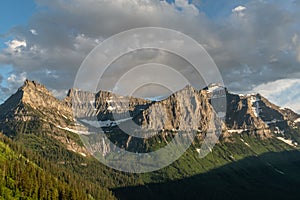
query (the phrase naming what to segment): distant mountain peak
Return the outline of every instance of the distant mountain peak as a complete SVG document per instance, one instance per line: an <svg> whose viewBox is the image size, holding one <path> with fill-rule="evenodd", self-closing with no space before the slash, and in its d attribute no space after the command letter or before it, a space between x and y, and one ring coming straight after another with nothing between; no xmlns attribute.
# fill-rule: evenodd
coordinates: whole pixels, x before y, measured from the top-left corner
<svg viewBox="0 0 300 200"><path fill-rule="evenodd" d="M191 127L198 130L200 126L199 121L209 114L213 113L213 108L211 108L211 99L217 100L222 97L227 99L226 125L229 130L239 130L261 132L264 134L269 135L270 130L274 131L278 127L282 130L286 129L289 125L294 123L300 116L292 111L284 110L273 104L259 94L241 95L231 94L222 84L210 84L205 88L201 90L197 90L193 86L189 85L158 101L153 101L127 96L122 96L106 91L100 91L96 93L89 92L76 89L70 89L67 96L64 101L57 100L45 86L35 81L26 80L23 86L2 105L0 107L1 112L0 116L7 119L7 116L22 116L24 112L20 112L22 106L29 107L26 112L29 117L29 111L35 112L34 116L38 116L56 123L60 126L66 125L66 120L73 122L74 118L81 118L95 116L101 121L110 120L114 119L113 115L121 119L127 116L126 114L129 110L132 118L137 121L137 124L141 124L152 129L169 129L178 128L187 129ZM186 116L184 120L180 121L182 116ZM190 123L185 123L187 118Z"/></svg>
<svg viewBox="0 0 300 200"><path fill-rule="evenodd" d="M22 86L18 89L16 93L6 100L0 107L1 112L0 114L0 118L7 118L20 120L27 121L38 118L44 118L44 120L55 121L59 121L63 123L59 124L66 124L63 122L66 117L66 119L70 120L73 118L71 108L63 101L61 101L53 96L53 94L43 85L35 81L32 81L27 79ZM57 120L62 118L63 120Z"/></svg>
<svg viewBox="0 0 300 200"><path fill-rule="evenodd" d="M21 86L21 89L27 89L25 88L34 89L38 89L48 91L48 89L43 85L37 82L37 81L26 79L24 82L23 86Z"/></svg>

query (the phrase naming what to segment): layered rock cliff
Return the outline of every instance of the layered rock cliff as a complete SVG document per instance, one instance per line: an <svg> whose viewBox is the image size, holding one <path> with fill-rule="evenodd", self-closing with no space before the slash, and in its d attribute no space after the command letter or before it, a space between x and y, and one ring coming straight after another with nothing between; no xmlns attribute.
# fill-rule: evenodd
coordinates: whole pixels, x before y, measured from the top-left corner
<svg viewBox="0 0 300 200"><path fill-rule="evenodd" d="M285 137L285 133L299 125L299 115L288 109L283 109L271 103L265 98L258 94L248 95L238 95L229 93L226 89L216 85L212 85L202 90L197 90L190 86L186 87L163 100L159 101L152 101L131 97L122 96L106 91L100 91L96 94L89 92L72 89L69 91L67 97L62 101L57 99L42 85L33 81L26 80L23 86L3 104L0 107L0 128L3 132L12 134L19 133L24 133L32 130L38 132L38 131L45 132L57 140L65 144L69 149L86 154L87 152L78 142L67 137L65 132L82 135L88 135L95 131L103 131L109 134L111 138L114 138L115 143L121 143L123 147L132 147L140 145L139 142L145 143L145 140L138 140L131 136L117 135L122 131L118 129L118 125L129 128L133 133L136 129L128 122L133 122L139 127L138 131L149 131L155 133L165 133L169 132L173 133L181 131L195 131L200 135L206 133L211 126L211 121L216 121L218 115L223 122L219 122L223 132L223 137L228 137L233 134L245 132L258 136L262 138L266 138L279 135ZM97 148L107 149L108 152L110 148L99 143ZM225 106L228 111L223 114ZM224 96L227 101L223 101Z"/></svg>
<svg viewBox="0 0 300 200"><path fill-rule="evenodd" d="M17 92L4 102L0 107L0 130L11 136L18 136L18 134L22 134L33 133L39 135L47 135L64 144L70 150L78 152L86 155L87 151L82 146L75 137L71 137L65 132L71 130L77 133L77 128L82 126L76 126L74 121L72 108L65 102L59 100L52 95L50 91L46 89L46 87L34 81L26 80L23 86L19 88Z"/></svg>

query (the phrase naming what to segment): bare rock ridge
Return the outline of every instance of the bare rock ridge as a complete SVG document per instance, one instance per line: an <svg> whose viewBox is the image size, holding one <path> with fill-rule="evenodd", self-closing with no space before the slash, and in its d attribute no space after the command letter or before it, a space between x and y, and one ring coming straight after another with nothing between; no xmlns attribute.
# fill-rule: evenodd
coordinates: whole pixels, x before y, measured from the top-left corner
<svg viewBox="0 0 300 200"><path fill-rule="evenodd" d="M0 117L3 118L13 118L16 120L21 120L25 121L41 119L43 118L43 114L48 119L46 120L57 123L60 125L66 125L65 120L59 120L58 115L70 121L72 120L72 111L70 107L66 103L56 99L46 87L34 81L26 80L23 86L19 88L17 92L13 95L3 104L0 107L1 112Z"/></svg>
<svg viewBox="0 0 300 200"><path fill-rule="evenodd" d="M69 138L65 131L65 127L75 128L72 109L65 101L61 101L54 97L50 91L46 89L46 87L34 81L26 80L23 86L19 88L17 92L5 101L0 107L0 130L11 136L22 133L29 133L46 134L58 141L65 144L68 149L77 152L86 154L87 152L78 142Z"/></svg>
<svg viewBox="0 0 300 200"><path fill-rule="evenodd" d="M19 121L23 122L38 121L42 122L45 127L54 131L65 130L78 134L82 134L88 130L88 125L95 124L94 118L101 123L97 125L109 129L115 126L119 123L126 123L127 118L133 119L135 123L148 130L157 130L155 131L169 130L173 131L180 130L186 131L193 130L200 132L204 132L207 130L209 121L218 111L214 110L211 104L215 97L225 90L220 90L221 86L215 85L211 85L199 91L190 86L185 87L181 90L176 92L164 100L155 102L148 100L131 97L122 96L105 91L100 91L96 94L89 92L73 89L69 90L67 97L63 100L56 99L46 87L34 81L26 80L23 86L0 106L0 130L9 129L7 123L13 121ZM225 89L227 112L224 116L224 120L223 129L224 135L228 135L245 131L264 138L270 137L274 134L283 132L300 124L299 115L288 109L282 109L271 103L265 98L258 94L248 95L241 95L231 94ZM86 127L82 126L82 130L78 130L78 126L74 126L84 119Z"/></svg>
<svg viewBox="0 0 300 200"><path fill-rule="evenodd" d="M284 132L286 129L295 127L297 124L297 120L299 117L299 115L289 109L283 109L275 105L270 102L265 98L259 94L243 95L239 95L228 93L227 96L227 107L226 124L229 129L240 131L240 130L255 131L261 135L270 136L272 132Z"/></svg>
<svg viewBox="0 0 300 200"><path fill-rule="evenodd" d="M87 118L97 116L97 119L101 121L108 120L114 120L114 118L123 118L129 115L136 115L139 111L148 107L152 103L151 101L138 98L131 97L118 95L107 91L99 91L98 93L94 94L90 92L82 91L75 89L70 89L67 96L65 100L69 106L73 108L76 118Z"/></svg>
<svg viewBox="0 0 300 200"><path fill-rule="evenodd" d="M142 111L142 112L138 117L138 121L145 129L156 130L180 130L187 131L194 130L205 131L208 127L208 123L214 112L212 107L209 102L207 92L203 91L198 91L190 86L187 86L181 90L176 92L166 99L158 102L153 103L148 109Z"/></svg>

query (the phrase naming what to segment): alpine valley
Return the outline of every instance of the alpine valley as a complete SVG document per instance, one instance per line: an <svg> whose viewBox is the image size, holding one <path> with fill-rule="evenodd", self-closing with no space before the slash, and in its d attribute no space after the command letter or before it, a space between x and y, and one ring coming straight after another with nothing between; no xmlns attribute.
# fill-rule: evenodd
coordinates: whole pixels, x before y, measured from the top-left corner
<svg viewBox="0 0 300 200"><path fill-rule="evenodd" d="M139 98L122 96L106 91L100 91L96 94L71 88L64 100L57 99L42 85L34 81L26 80L23 86L0 106L0 199L138 199L300 199L300 115L289 109L278 107L259 94L240 95L231 93L226 89L216 84L212 84L200 90L187 86L161 101L155 101ZM140 174L120 172L104 165L93 156L100 151L104 157L109 155L114 147L92 138L96 142L87 147L82 138L91 139L92 133L100 127L114 145L132 152L152 152L165 146L178 134L189 132L197 132L191 145L181 157L170 165L159 170ZM222 115L220 123L221 132L217 143L203 159L199 154L203 140L209 131L211 119L215 119L217 112L212 104L215 97L225 99L226 114ZM152 134L147 138L141 138L126 134L119 127L127 127L129 131L136 132L131 126L132 121L141 128L137 133Z"/></svg>

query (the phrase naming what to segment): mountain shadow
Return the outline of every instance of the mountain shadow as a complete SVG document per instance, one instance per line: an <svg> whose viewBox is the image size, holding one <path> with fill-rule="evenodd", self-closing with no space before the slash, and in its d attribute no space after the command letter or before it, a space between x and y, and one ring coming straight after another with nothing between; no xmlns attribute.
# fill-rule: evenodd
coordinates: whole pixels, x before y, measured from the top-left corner
<svg viewBox="0 0 300 200"><path fill-rule="evenodd" d="M130 199L198 199L248 199L300 199L300 151L286 151L278 153L268 153L243 159L212 170L206 173L180 180L161 183L147 184L142 186L119 188L113 191L116 196L121 200Z"/></svg>

